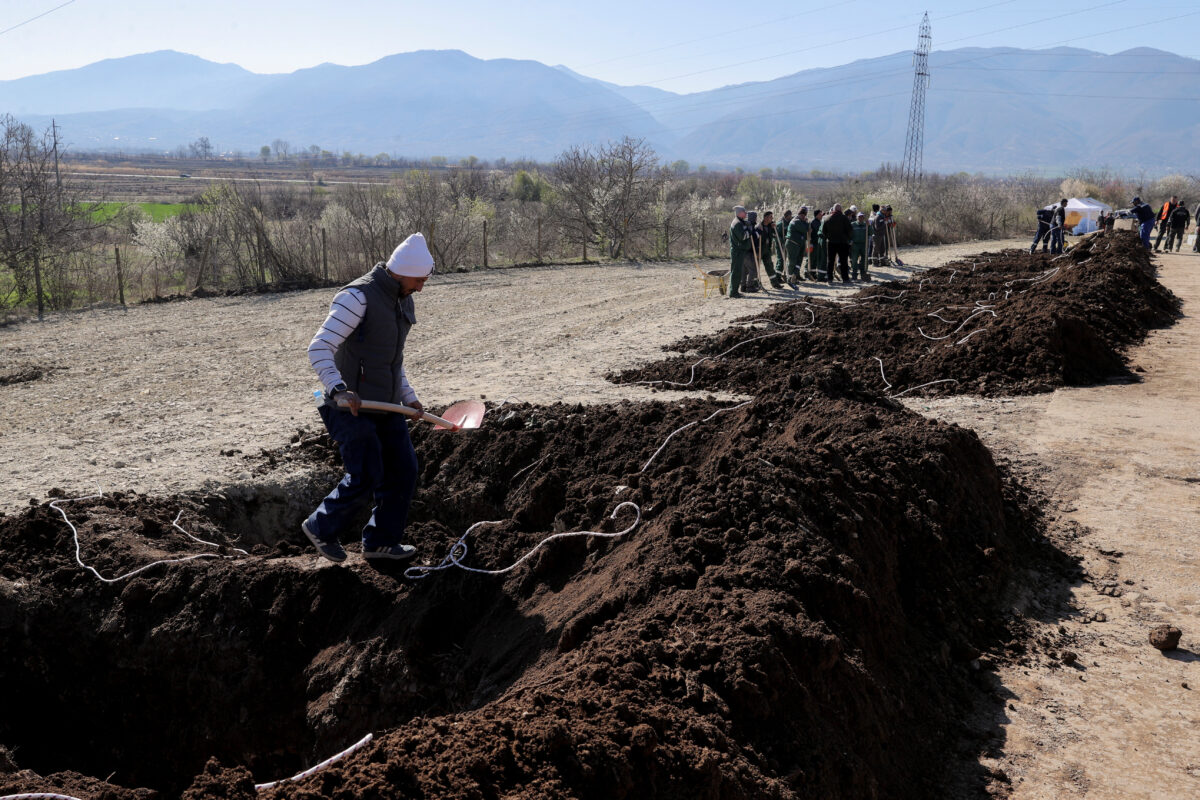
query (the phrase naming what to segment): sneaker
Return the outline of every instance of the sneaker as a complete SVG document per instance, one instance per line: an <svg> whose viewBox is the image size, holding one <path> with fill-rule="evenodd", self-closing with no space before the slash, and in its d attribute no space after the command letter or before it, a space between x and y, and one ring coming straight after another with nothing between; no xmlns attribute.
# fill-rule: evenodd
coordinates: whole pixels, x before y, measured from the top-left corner
<svg viewBox="0 0 1200 800"><path fill-rule="evenodd" d="M416 548L410 545L402 544L369 548L364 546L362 551L365 559L370 560L377 559L406 560L411 558L417 553Z"/></svg>
<svg viewBox="0 0 1200 800"><path fill-rule="evenodd" d="M304 534L317 550L320 556L335 563L340 563L346 560L347 556L346 552L339 541L335 539L329 540L322 539L315 535L309 528L306 520L300 525Z"/></svg>

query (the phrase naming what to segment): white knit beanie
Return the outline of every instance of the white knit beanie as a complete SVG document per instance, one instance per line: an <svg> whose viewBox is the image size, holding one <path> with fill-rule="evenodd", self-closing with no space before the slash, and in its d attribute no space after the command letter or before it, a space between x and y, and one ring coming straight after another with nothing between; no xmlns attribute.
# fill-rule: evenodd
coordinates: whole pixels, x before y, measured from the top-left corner
<svg viewBox="0 0 1200 800"><path fill-rule="evenodd" d="M411 235L396 247L386 264L389 271L399 276L416 277L426 277L432 273L434 266L434 260L429 250L423 234L418 232Z"/></svg>

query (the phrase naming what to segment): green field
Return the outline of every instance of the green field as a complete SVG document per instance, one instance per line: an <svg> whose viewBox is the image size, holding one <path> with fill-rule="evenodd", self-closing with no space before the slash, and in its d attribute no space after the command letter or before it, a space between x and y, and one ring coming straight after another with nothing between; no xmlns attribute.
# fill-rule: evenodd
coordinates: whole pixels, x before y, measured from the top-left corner
<svg viewBox="0 0 1200 800"><path fill-rule="evenodd" d="M112 218L123 208L127 205L136 205L145 211L154 222L161 222L182 212L188 205L183 203L162 203L148 202L129 204L117 202L103 202L97 204L92 217L98 221L106 221Z"/></svg>

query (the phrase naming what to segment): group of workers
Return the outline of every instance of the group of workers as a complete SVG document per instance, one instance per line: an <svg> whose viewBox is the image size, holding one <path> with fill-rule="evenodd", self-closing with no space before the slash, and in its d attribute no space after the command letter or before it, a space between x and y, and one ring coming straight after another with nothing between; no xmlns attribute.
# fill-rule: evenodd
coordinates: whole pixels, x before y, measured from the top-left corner
<svg viewBox="0 0 1200 800"><path fill-rule="evenodd" d="M1144 248L1159 252L1162 241L1166 237L1166 251L1170 252L1173 246L1177 252L1181 247L1187 228L1191 221L1191 215L1185 202L1180 200L1178 196L1172 196L1169 201L1164 202L1156 215L1148 204L1142 202L1139 197L1134 197L1132 210L1138 221L1139 231ZM1150 242L1150 234L1157 226L1158 234L1152 248ZM1198 236L1192 251L1200 252L1200 236Z"/></svg>
<svg viewBox="0 0 1200 800"><path fill-rule="evenodd" d="M827 211L815 208L810 219L808 206L802 206L794 216L791 210L785 211L781 220L775 221L773 211L765 211L760 220L756 211L748 211L742 206L734 206L735 217L728 231L731 265L727 297L738 298L745 292L761 291L760 267L773 289L781 289L785 283L796 290L801 280L822 280L833 284L836 274L843 283L872 280L867 267L890 265L889 254L895 251L895 223L891 206L873 205L869 216L852 205L844 210L839 202Z"/></svg>

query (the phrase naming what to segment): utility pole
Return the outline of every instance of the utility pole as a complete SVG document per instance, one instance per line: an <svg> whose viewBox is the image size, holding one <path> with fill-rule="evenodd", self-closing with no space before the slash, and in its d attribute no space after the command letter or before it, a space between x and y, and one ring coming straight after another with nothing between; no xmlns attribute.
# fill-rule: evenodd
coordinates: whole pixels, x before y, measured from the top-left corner
<svg viewBox="0 0 1200 800"><path fill-rule="evenodd" d="M52 132L53 148L55 163L56 189L61 197L61 179L59 167L59 155L58 140L56 124L56 120L52 119Z"/></svg>
<svg viewBox="0 0 1200 800"><path fill-rule="evenodd" d="M928 59L931 47L931 29L927 11L924 15L919 31L918 44L913 56L914 78L902 174L903 183L907 186L915 186L921 182L923 171L923 144L926 94L930 77Z"/></svg>

